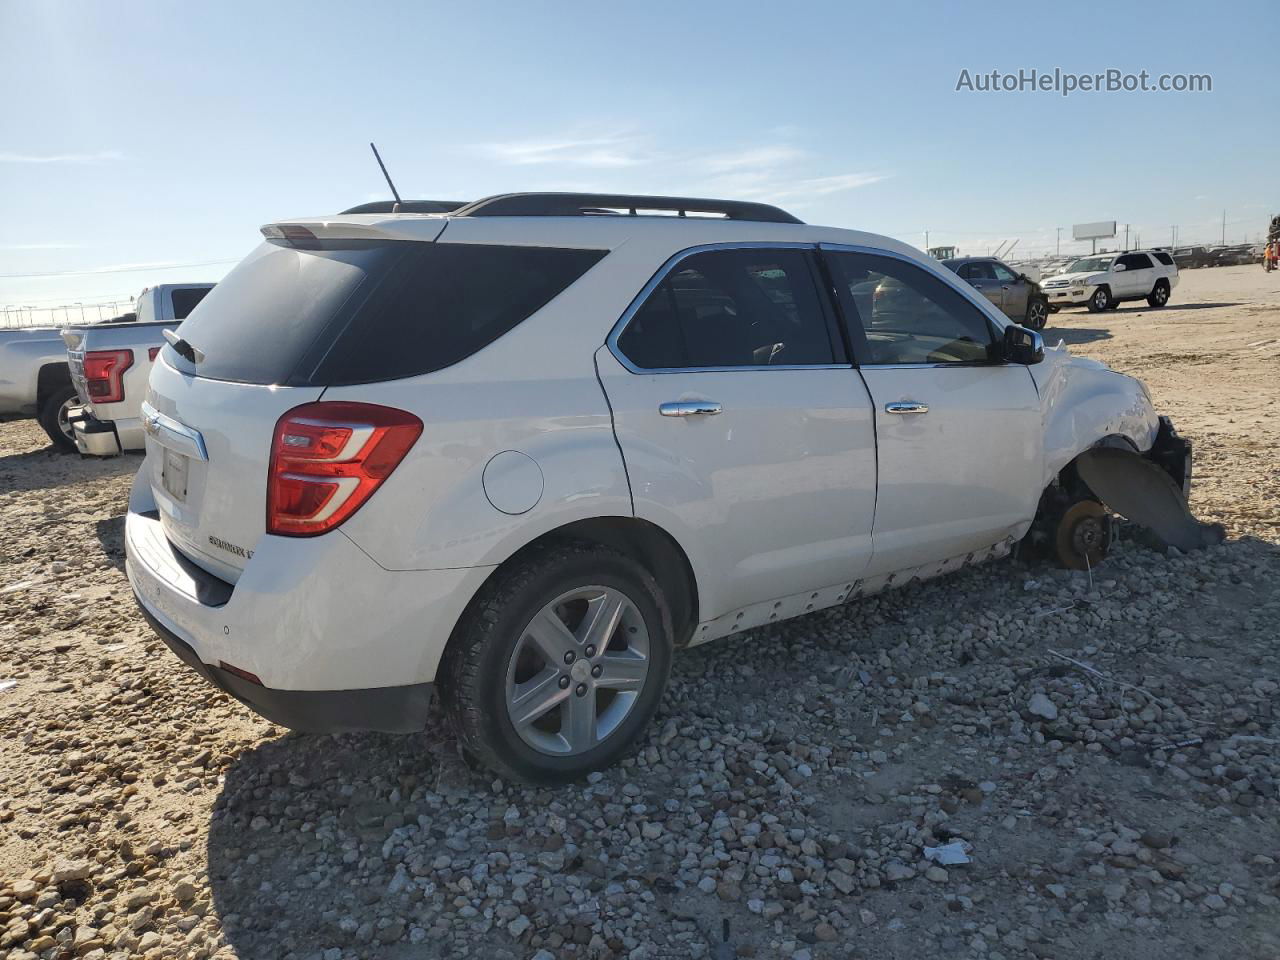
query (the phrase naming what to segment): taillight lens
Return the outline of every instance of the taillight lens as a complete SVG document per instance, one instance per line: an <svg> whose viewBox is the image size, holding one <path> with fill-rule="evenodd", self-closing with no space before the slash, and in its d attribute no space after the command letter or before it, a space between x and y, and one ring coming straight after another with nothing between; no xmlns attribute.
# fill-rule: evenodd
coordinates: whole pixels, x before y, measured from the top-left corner
<svg viewBox="0 0 1280 960"><path fill-rule="evenodd" d="M151 362L154 362L162 347L155 346L148 349L148 357Z"/></svg>
<svg viewBox="0 0 1280 960"><path fill-rule="evenodd" d="M336 528L358 509L399 464L424 430L421 420L409 412L376 405L350 402L316 402L297 407L284 414L275 427L269 471L267 502L267 532L278 535L314 536Z"/></svg>
<svg viewBox="0 0 1280 960"><path fill-rule="evenodd" d="M124 398L123 374L133 363L133 351L128 349L112 351L91 351L84 354L83 363L88 399L102 403L121 402Z"/></svg>

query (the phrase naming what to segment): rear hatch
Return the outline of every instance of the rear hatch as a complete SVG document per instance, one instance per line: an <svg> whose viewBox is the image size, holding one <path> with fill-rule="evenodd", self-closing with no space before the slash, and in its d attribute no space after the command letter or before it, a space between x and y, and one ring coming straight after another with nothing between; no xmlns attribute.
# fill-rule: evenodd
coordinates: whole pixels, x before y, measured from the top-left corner
<svg viewBox="0 0 1280 960"><path fill-rule="evenodd" d="M217 576L235 583L268 526L268 483L277 423L288 410L320 399L326 387L375 383L419 375L451 365L493 341L548 302L603 256L604 251L435 243L446 221L424 222L412 223L415 240L378 237L367 227L337 223L268 226L263 232L272 238L226 275L182 324L179 343L164 347L152 372L143 417L146 428L149 478L166 535L176 548ZM310 419L281 434L281 444L304 443ZM300 525L294 536L325 531ZM334 236L347 225L357 237ZM378 403L373 389L367 402Z"/></svg>
<svg viewBox="0 0 1280 960"><path fill-rule="evenodd" d="M280 243L264 242L210 291L181 325L182 352L167 344L159 355L150 378L143 414L147 435L147 471L166 536L188 558L225 580L236 582L266 528L267 478L274 430L281 416L296 406L320 399L326 383L324 358L406 248L422 244L396 241L334 240L315 244L322 249L300 249Z"/></svg>

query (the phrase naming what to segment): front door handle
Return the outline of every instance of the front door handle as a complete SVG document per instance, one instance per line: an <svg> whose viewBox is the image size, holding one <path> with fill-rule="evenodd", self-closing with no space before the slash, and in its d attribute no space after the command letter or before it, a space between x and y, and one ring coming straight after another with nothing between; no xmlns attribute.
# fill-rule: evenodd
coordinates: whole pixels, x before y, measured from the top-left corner
<svg viewBox="0 0 1280 960"><path fill-rule="evenodd" d="M711 401L682 401L660 403L659 410L660 415L670 417L685 417L703 415L715 415L722 412L722 406L719 402Z"/></svg>
<svg viewBox="0 0 1280 960"><path fill-rule="evenodd" d="M885 412L892 414L924 414L928 412L929 408L927 404L914 401L903 401L899 402L893 402L885 404Z"/></svg>

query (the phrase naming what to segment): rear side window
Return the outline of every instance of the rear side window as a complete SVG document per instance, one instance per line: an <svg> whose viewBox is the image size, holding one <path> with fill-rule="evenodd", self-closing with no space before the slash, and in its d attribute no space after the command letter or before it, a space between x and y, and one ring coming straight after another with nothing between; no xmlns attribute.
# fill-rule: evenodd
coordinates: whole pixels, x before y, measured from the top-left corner
<svg viewBox="0 0 1280 960"><path fill-rule="evenodd" d="M1125 265L1127 270L1133 270L1148 269L1152 267L1150 259L1144 254L1129 254L1119 258L1117 262Z"/></svg>
<svg viewBox="0 0 1280 960"><path fill-rule="evenodd" d="M183 321L206 296L211 288L186 288L171 290L171 296L174 318Z"/></svg>
<svg viewBox="0 0 1280 960"><path fill-rule="evenodd" d="M1158 261L1166 266L1170 266L1174 265L1174 261L1169 254L1163 251L1157 251L1153 254Z"/></svg>
<svg viewBox="0 0 1280 960"><path fill-rule="evenodd" d="M195 373L204 378L259 384L340 385L404 378L431 372L460 361L500 337L562 292L605 255L604 251L396 241L344 241L309 251L265 242L211 290L202 305L183 326L183 337L205 355Z"/></svg>
<svg viewBox="0 0 1280 960"><path fill-rule="evenodd" d="M830 327L816 286L810 254L796 249L747 248L696 253L678 262L647 298L618 339L618 350L641 369L672 369L831 364L835 359Z"/></svg>
<svg viewBox="0 0 1280 960"><path fill-rule="evenodd" d="M353 320L336 336L317 366L314 381L327 384L360 383L419 375L455 364L502 336L570 286L606 254L602 251L552 248L433 243L412 245L359 307Z"/></svg>

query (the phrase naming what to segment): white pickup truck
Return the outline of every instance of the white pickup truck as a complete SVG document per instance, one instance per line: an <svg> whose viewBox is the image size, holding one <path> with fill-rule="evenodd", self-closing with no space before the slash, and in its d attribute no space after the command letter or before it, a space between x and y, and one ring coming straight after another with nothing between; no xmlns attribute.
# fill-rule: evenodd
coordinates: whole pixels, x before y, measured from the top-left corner
<svg viewBox="0 0 1280 960"><path fill-rule="evenodd" d="M82 405L70 408L67 418L75 448L84 455L113 456L128 450L141 450L145 445L140 411L153 361L165 343L164 332L177 327L214 285L210 283L161 284L145 289L137 300L137 321L129 323L70 326L61 331L72 381Z"/></svg>

